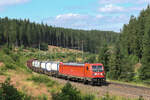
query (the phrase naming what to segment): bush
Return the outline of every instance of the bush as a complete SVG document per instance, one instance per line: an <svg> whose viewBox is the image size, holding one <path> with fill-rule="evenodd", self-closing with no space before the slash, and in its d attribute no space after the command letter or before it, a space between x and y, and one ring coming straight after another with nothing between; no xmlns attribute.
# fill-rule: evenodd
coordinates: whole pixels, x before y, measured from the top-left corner
<svg viewBox="0 0 150 100"><path fill-rule="evenodd" d="M44 43L41 43L40 46L40 50L42 50L47 51L48 49L48 44Z"/></svg>
<svg viewBox="0 0 150 100"><path fill-rule="evenodd" d="M74 56L69 56L68 61L69 62L76 62L76 57Z"/></svg>
<svg viewBox="0 0 150 100"><path fill-rule="evenodd" d="M12 54L10 55L12 59L16 62L18 61L19 63L19 55L17 54Z"/></svg>
<svg viewBox="0 0 150 100"><path fill-rule="evenodd" d="M96 56L94 55L90 55L85 61L85 62L94 63L96 62Z"/></svg>
<svg viewBox="0 0 150 100"><path fill-rule="evenodd" d="M43 96L38 96L38 100L48 100L48 97L45 95L41 95Z"/></svg>
<svg viewBox="0 0 150 100"><path fill-rule="evenodd" d="M22 45L19 47L19 51L23 51L24 47L25 49L24 45Z"/></svg>
<svg viewBox="0 0 150 100"><path fill-rule="evenodd" d="M60 93L56 93L52 92L52 100L94 100L95 98L95 96L93 95L88 95L82 96L80 92L80 91L77 90L77 88L73 87L68 81L65 86L62 88Z"/></svg>
<svg viewBox="0 0 150 100"><path fill-rule="evenodd" d="M12 69L12 70L16 69L16 65L12 64L13 63L10 64L6 63L5 66L7 69Z"/></svg>
<svg viewBox="0 0 150 100"><path fill-rule="evenodd" d="M5 47L3 47L3 52L8 55L10 54L10 49Z"/></svg>
<svg viewBox="0 0 150 100"><path fill-rule="evenodd" d="M52 99L55 100L82 100L80 95L80 91L79 91L75 88L68 82L67 84L66 82L66 84L62 89L60 93L52 93Z"/></svg>
<svg viewBox="0 0 150 100"><path fill-rule="evenodd" d="M17 89L12 86L14 85L10 85L10 78L7 78L5 82L3 83L1 83L0 96L0 100L22 100L23 94L21 92L17 91Z"/></svg>
<svg viewBox="0 0 150 100"><path fill-rule="evenodd" d="M138 100L144 100L142 96L140 96Z"/></svg>

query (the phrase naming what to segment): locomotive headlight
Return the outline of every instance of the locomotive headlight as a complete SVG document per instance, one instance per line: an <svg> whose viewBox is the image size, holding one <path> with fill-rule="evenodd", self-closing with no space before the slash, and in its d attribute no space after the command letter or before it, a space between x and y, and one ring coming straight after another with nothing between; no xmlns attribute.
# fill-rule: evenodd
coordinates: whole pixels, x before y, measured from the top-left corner
<svg viewBox="0 0 150 100"><path fill-rule="evenodd" d="M93 73L93 76L96 76L97 74L98 73Z"/></svg>

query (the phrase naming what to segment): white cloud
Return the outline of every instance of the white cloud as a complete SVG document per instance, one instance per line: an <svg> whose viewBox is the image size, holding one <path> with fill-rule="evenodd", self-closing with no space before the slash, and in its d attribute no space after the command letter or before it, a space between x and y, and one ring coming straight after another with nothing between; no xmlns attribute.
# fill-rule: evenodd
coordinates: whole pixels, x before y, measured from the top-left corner
<svg viewBox="0 0 150 100"><path fill-rule="evenodd" d="M150 3L150 0L99 0L99 3L102 4L111 4L109 3L114 4L119 4L128 3L139 4L146 3Z"/></svg>
<svg viewBox="0 0 150 100"><path fill-rule="evenodd" d="M20 4L21 3L25 3L29 1L30 0L0 0L0 8L2 5L2 7L10 5Z"/></svg>
<svg viewBox="0 0 150 100"><path fill-rule="evenodd" d="M59 27L74 28L79 28L79 26L84 26L88 24L87 19L89 19L90 16L86 15L77 14L69 13L67 14L62 14L58 15L54 18L50 18L50 20L48 19L47 21L47 19L43 22L49 23L47 24L53 25Z"/></svg>
<svg viewBox="0 0 150 100"><path fill-rule="evenodd" d="M0 0L0 12L4 11L6 7L7 8L9 6L20 4L21 4L31 1L29 0Z"/></svg>
<svg viewBox="0 0 150 100"><path fill-rule="evenodd" d="M109 5L105 5L104 7L99 8L99 11L102 12L119 12L117 11L121 12L119 11L124 11L124 8L119 6L116 6L112 4L107 4Z"/></svg>
<svg viewBox="0 0 150 100"><path fill-rule="evenodd" d="M139 5L141 6L137 5L132 6L128 7L122 6L117 6L113 4L107 4L99 8L98 9L99 12L107 13L116 14L124 14L122 13L131 14L136 14L136 16L138 12L139 14L139 12L147 7L146 5Z"/></svg>
<svg viewBox="0 0 150 100"><path fill-rule="evenodd" d="M150 0L99 0L99 8L97 8L99 12L101 12L103 15L102 20L98 20L98 23L99 21L102 28L103 26L103 29L108 30L106 29L111 30L111 29L117 31L118 31L122 28L123 24L127 24L129 21L131 15L138 16L140 11L141 11L141 10L146 8L149 3L150 5Z"/></svg>
<svg viewBox="0 0 150 100"><path fill-rule="evenodd" d="M122 27L124 23L128 22L129 17L125 15L113 16L107 16L100 14L98 14L94 16L89 15L79 14L67 13L69 14L61 14L57 16L52 18L53 17L43 20L43 22L53 26L60 27L68 28L79 29L92 30L90 29L105 30L111 30L109 31L113 30L119 32L119 31Z"/></svg>
<svg viewBox="0 0 150 100"><path fill-rule="evenodd" d="M114 3L112 4L121 3L125 3L129 1L130 0L99 0L99 3L102 4L109 4L112 3L110 4Z"/></svg>
<svg viewBox="0 0 150 100"><path fill-rule="evenodd" d="M136 11L141 11L141 10L146 8L146 6L144 7L131 7L125 10L129 11L127 12Z"/></svg>
<svg viewBox="0 0 150 100"><path fill-rule="evenodd" d="M137 3L140 4L146 3L150 3L150 0L137 0Z"/></svg>
<svg viewBox="0 0 150 100"><path fill-rule="evenodd" d="M95 16L97 17L95 18L99 18L97 19L102 18L103 18L103 15L99 14Z"/></svg>
<svg viewBox="0 0 150 100"><path fill-rule="evenodd" d="M82 16L80 14L76 14L71 13L67 14L63 14L56 16L57 21L59 19L69 19L75 17L73 18L80 17Z"/></svg>

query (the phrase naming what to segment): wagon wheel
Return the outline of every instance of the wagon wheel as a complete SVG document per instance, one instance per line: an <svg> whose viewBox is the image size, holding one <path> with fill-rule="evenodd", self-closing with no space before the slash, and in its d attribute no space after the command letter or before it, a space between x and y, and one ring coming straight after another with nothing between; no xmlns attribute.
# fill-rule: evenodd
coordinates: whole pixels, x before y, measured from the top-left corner
<svg viewBox="0 0 150 100"><path fill-rule="evenodd" d="M83 82L84 84L88 84L88 82L85 78Z"/></svg>
<svg viewBox="0 0 150 100"><path fill-rule="evenodd" d="M91 81L90 80L90 85L95 86L95 82Z"/></svg>

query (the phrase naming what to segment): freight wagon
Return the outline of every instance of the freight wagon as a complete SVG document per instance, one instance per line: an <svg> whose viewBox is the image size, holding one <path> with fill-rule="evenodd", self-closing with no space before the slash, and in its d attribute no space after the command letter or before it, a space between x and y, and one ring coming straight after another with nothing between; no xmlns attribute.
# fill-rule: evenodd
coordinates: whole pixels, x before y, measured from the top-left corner
<svg viewBox="0 0 150 100"><path fill-rule="evenodd" d="M27 66L34 71L37 72L61 78L69 79L70 80L81 81L85 83L97 84L101 84L100 85L105 83L106 81L105 73L104 70L104 66L100 63L90 64L92 63L79 64L81 63L66 63L60 62L44 61L40 61L36 59L32 59L28 61L27 62Z"/></svg>

